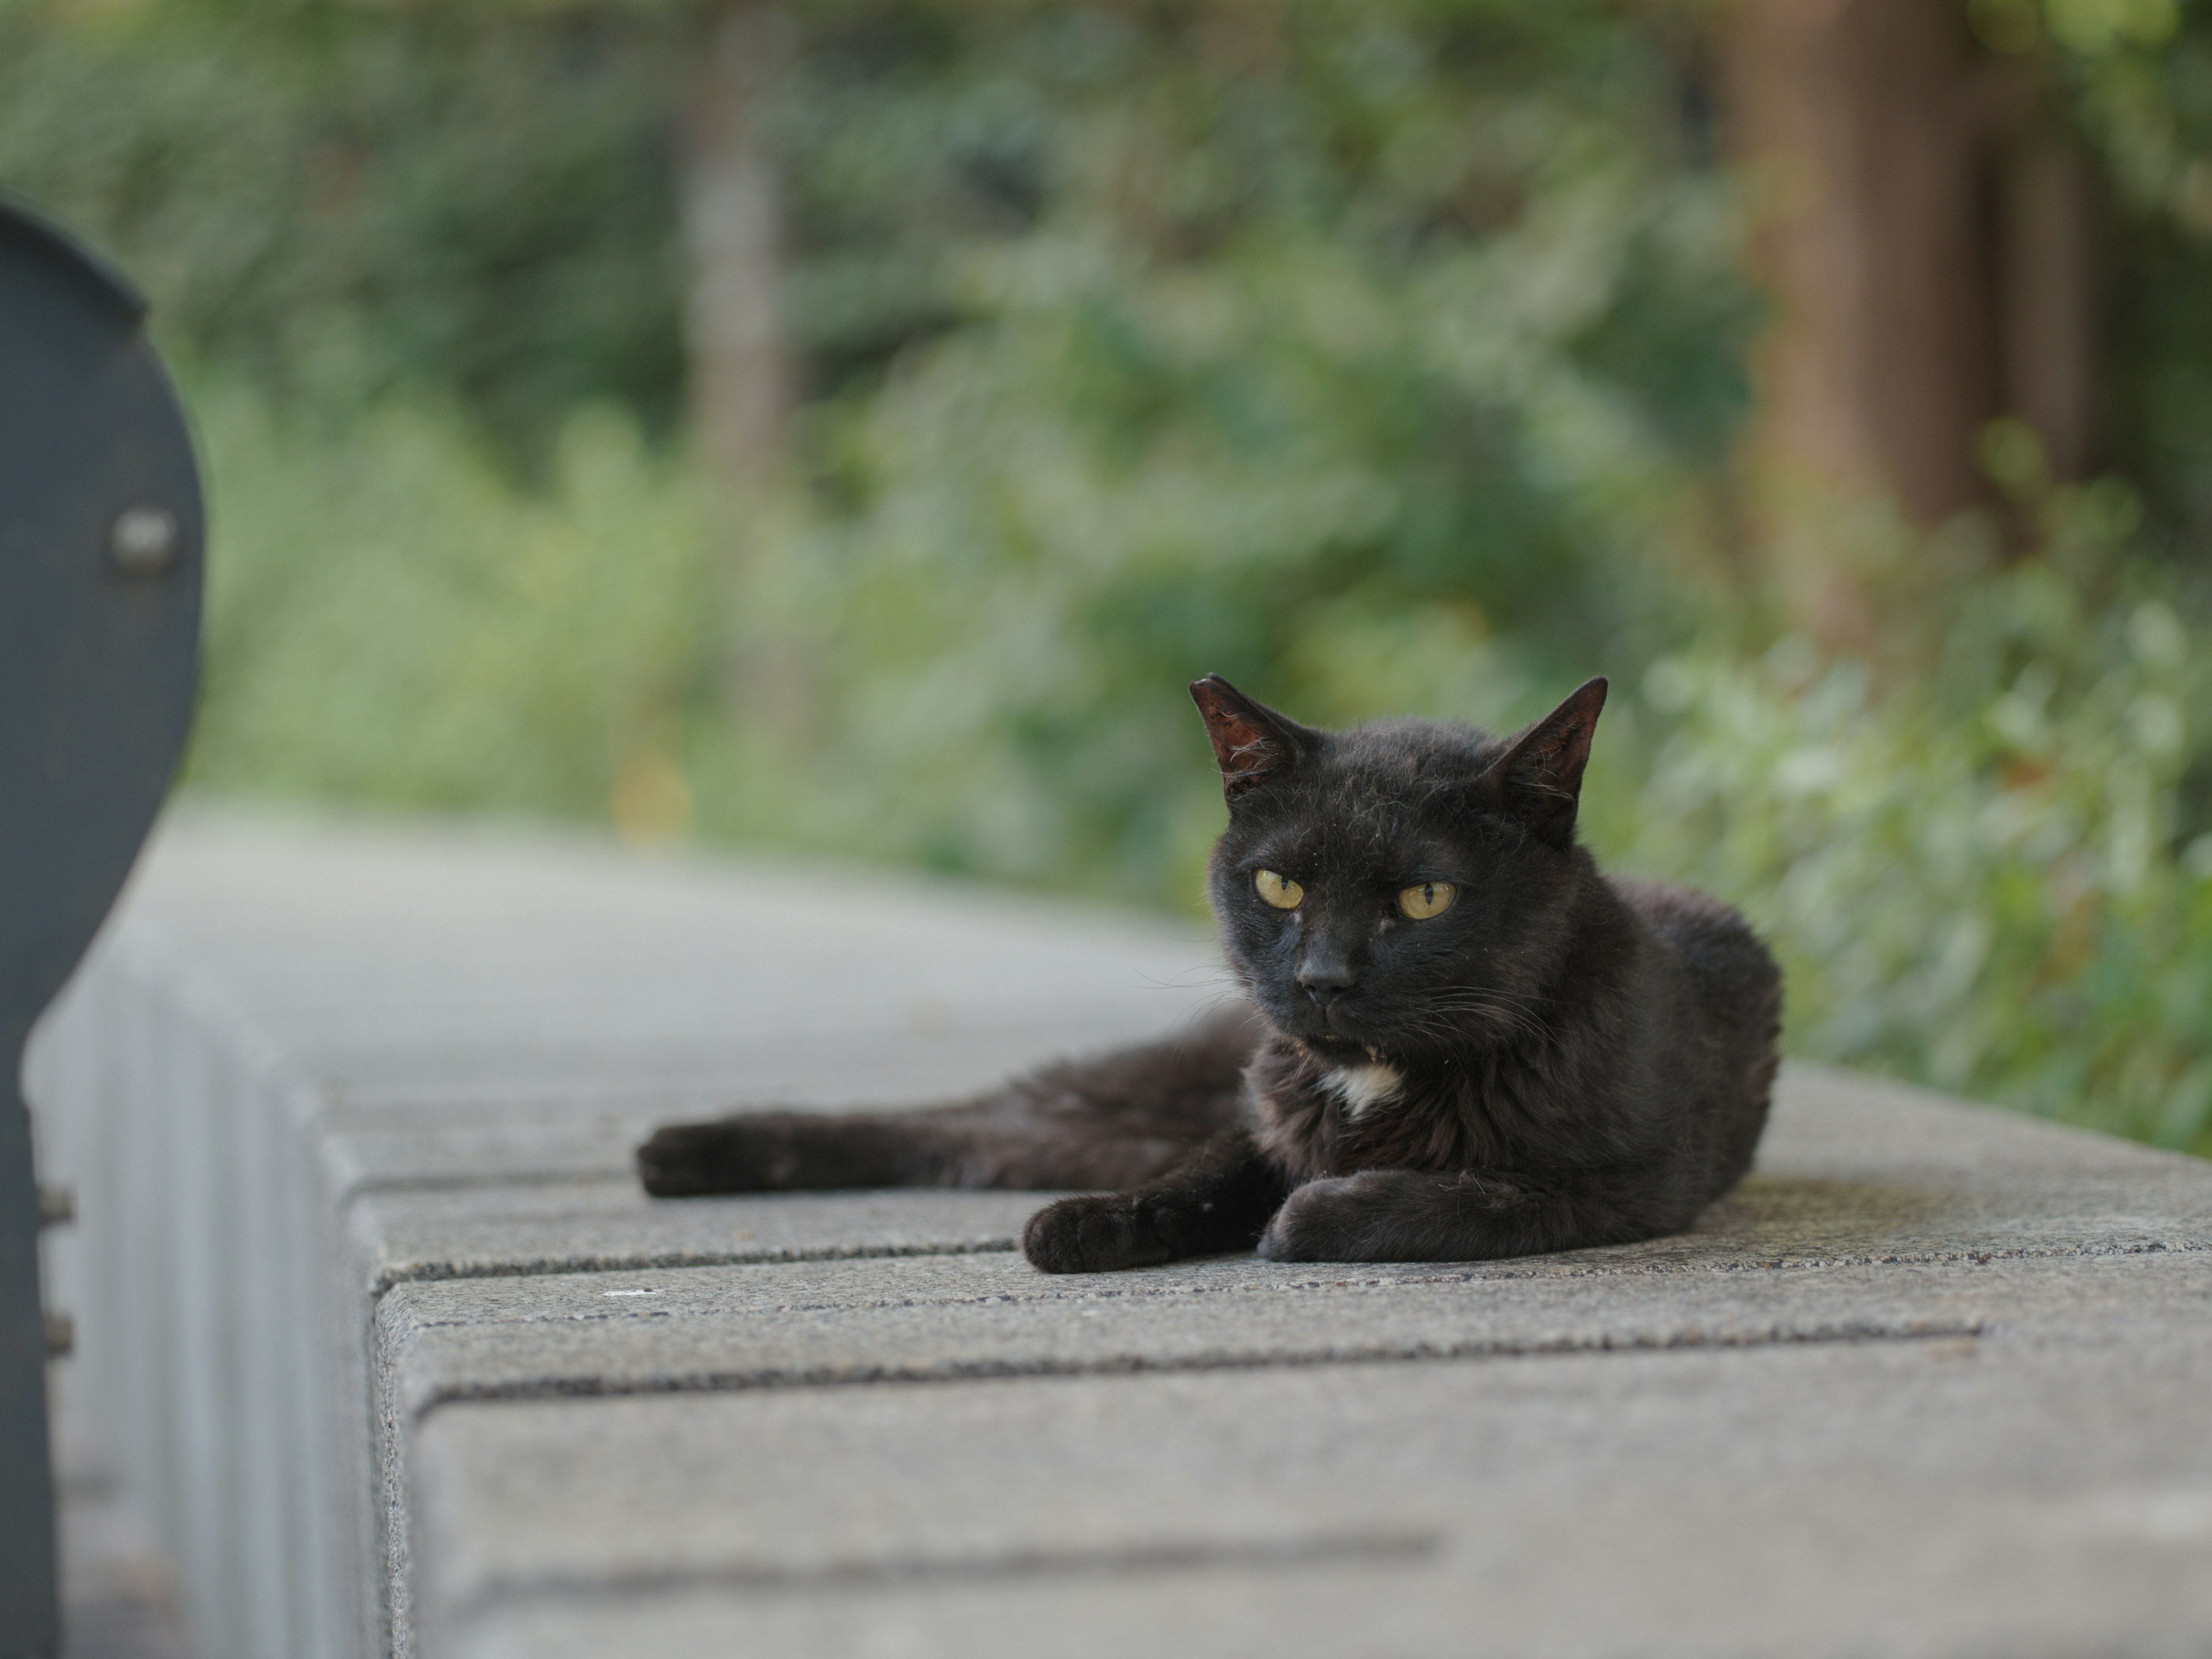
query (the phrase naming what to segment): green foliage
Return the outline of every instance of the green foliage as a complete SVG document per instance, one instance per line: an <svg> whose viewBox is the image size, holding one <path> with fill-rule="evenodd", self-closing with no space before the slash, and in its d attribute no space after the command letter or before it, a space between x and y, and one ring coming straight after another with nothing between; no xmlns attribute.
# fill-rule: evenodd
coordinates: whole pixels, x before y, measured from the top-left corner
<svg viewBox="0 0 2212 1659"><path fill-rule="evenodd" d="M174 5L77 21L67 9L0 2L0 179L110 250L154 300L159 338L289 404L333 416L398 388L453 399L514 460L533 461L580 401L619 400L658 429L675 416L682 363L665 96L674 28L643 19L513 18L473 6L385 16L306 5Z"/></svg>
<svg viewBox="0 0 2212 1659"><path fill-rule="evenodd" d="M2212 339L2202 319L2212 161L2206 24L2160 0L1974 0L1982 38L2062 77L2118 183L2113 428L2128 477L2053 491L2025 429L1993 428L1984 457L2039 550L2003 564L1988 525L1916 539L1875 523L1860 538L1900 621L1883 664L1835 663L1764 634L1739 582L1725 482L1755 323L1732 183L1706 153L1690 42L1662 15L1577 0L1322 0L1264 9L847 3L808 12L798 68L773 112L793 234L787 301L806 385L790 475L732 498L682 453L673 167L690 19L678 10L192 4L106 25L0 9L0 173L106 240L153 292L198 414L217 543L195 785L356 801L612 818L625 832L796 847L1192 908L1220 798L1183 683L1209 669L1322 723L1407 713L1517 724L1596 668L1614 676L1584 823L1614 864L1700 882L1746 907L1788 962L1790 1046L2178 1145L2212 1151L2212 637L2191 583L2212 512Z"/></svg>
<svg viewBox="0 0 2212 1659"><path fill-rule="evenodd" d="M2095 609L2047 565L2034 562L1976 585L1962 648L2007 665L1971 709L1948 709L1915 695L1875 696L1854 665L1818 670L1802 641L1789 639L1753 664L1693 654L1655 664L1644 696L1676 722L1639 793L1596 830L1628 865L1685 878L1735 898L1774 941L1786 964L1791 1048L2177 1146L2212 1149L2212 836L2175 840L2187 767L2206 747L2183 711L2204 706L2203 647L2139 572L2118 582L2110 611Z"/></svg>
<svg viewBox="0 0 2212 1659"><path fill-rule="evenodd" d="M1116 653L1155 635L1113 526L1103 554L957 564L933 541L854 544L799 507L757 520L750 638L810 642L819 696L802 732L726 720L711 694L721 610L707 491L605 411L571 422L541 491L516 486L452 414L389 406L338 444L270 418L255 394L213 385L198 395L223 541L210 627L210 677L192 766L201 784L426 805L607 815L642 757L681 769L703 835L939 866L1190 907L1221 807L1208 752L1169 660L1138 677ZM1744 906L1786 961L1790 1048L2179 1146L2212 1152L2212 823L2206 821L2208 631L2186 621L2166 577L2122 550L2137 514L2125 490L2106 484L2039 497L2051 551L1936 593L1945 648L1931 674L1879 690L1856 665L1826 665L1794 636L1747 661L1720 641L1690 647L1615 684L1585 802L1585 831L1613 866L1699 883ZM1540 711L1565 683L1522 647L1443 606L1374 607L1342 599L1301 611L1277 673L1297 714L1334 720L1409 711L1507 725ZM1250 565L1326 506L1324 492L1229 552L1233 614ZM632 829L676 829L648 805Z"/></svg>
<svg viewBox="0 0 2212 1659"><path fill-rule="evenodd" d="M196 785L408 805L602 816L623 761L672 747L706 674L711 591L702 489L681 466L647 451L628 417L602 410L576 415L560 434L544 490L519 489L468 422L449 410L387 403L337 432L280 420L251 389L204 382L192 399L210 470L211 560L203 697L189 769Z"/></svg>
<svg viewBox="0 0 2212 1659"><path fill-rule="evenodd" d="M1212 811L1200 750L1165 771L1161 745L1189 725L1182 686L1210 670L1325 719L1352 720L1413 707L1472 708L1478 687L1577 679L1596 659L1640 660L1688 614L1680 586L1716 449L1742 398L1738 341L1750 318L1726 184L1691 166L1661 46L1584 8L1533 17L1406 8L1351 14L1316 5L1222 40L1100 18L1026 20L938 77L825 58L793 94L792 144L807 155L808 221L823 240L897 250L935 324L871 370L854 370L812 416L816 512L796 540L757 544L741 611L801 690L818 798L892 854L955 868L1141 896L1188 895Z"/></svg>
<svg viewBox="0 0 2212 1659"><path fill-rule="evenodd" d="M2146 495L2155 522L2172 536L2168 554L2202 567L2212 526L2212 311L2203 301L2212 287L2212 9L2168 0L1972 0L1968 14L1982 42L1998 53L2023 58L2066 89L2075 122L2103 163L2106 226L2102 278L2107 292L2104 415L2112 463Z"/></svg>

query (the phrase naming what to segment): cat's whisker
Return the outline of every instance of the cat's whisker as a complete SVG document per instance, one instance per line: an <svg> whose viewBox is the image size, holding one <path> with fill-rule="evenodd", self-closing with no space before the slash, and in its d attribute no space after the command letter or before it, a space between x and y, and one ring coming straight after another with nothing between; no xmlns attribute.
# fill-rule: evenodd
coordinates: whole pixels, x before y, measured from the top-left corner
<svg viewBox="0 0 2212 1659"><path fill-rule="evenodd" d="M1179 1016L1174 1029L1180 1032L1198 1031L1211 1024L1217 1017L1232 1007L1249 1006L1248 999L1239 994L1224 991L1210 995L1204 1001Z"/></svg>
<svg viewBox="0 0 2212 1659"><path fill-rule="evenodd" d="M1510 994L1462 988L1450 988L1424 1000L1420 1012L1428 1017L1419 1027L1425 1035L1463 1036L1467 1033L1448 1016L1480 1016L1511 1033L1548 1042L1553 1035L1549 1025L1526 1000L1512 997Z"/></svg>
<svg viewBox="0 0 2212 1659"><path fill-rule="evenodd" d="M1232 969L1224 967L1205 969L1196 968L1185 970L1170 978L1164 979L1150 974L1139 974L1139 977L1149 989L1190 989L1206 984L1244 984L1243 979Z"/></svg>

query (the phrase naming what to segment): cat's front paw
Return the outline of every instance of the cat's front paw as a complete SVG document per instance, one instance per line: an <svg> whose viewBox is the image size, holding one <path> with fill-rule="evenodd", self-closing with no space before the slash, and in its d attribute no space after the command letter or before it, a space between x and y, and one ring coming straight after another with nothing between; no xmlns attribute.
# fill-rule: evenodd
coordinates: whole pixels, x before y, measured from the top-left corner
<svg viewBox="0 0 2212 1659"><path fill-rule="evenodd" d="M666 1125L655 1131L635 1152L636 1166L647 1193L656 1197L682 1197L775 1189L787 1184L796 1166L789 1140L774 1124L733 1120Z"/></svg>
<svg viewBox="0 0 2212 1659"><path fill-rule="evenodd" d="M1281 1261L1348 1261L1370 1259L1370 1238L1374 1230L1376 1196L1370 1174L1316 1180L1297 1188L1275 1212L1259 1241L1256 1250L1262 1258Z"/></svg>
<svg viewBox="0 0 2212 1659"><path fill-rule="evenodd" d="M1135 1204L1124 1195L1110 1194L1078 1197L1059 1200L1034 1214L1024 1227L1021 1247L1031 1265L1046 1273L1083 1273L1111 1271L1152 1264L1169 1259Z"/></svg>

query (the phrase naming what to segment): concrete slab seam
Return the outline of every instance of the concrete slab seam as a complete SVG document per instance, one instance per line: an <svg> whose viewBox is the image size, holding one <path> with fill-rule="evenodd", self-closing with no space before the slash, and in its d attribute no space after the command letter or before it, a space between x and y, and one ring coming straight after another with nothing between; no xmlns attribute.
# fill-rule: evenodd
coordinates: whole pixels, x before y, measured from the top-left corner
<svg viewBox="0 0 2212 1659"><path fill-rule="evenodd" d="M1153 1300L1347 1291L1389 1291L1449 1285L1845 1269L1881 1266L1982 1266L2022 1261L2092 1260L2206 1253L2212 1246L2198 1241L2132 1244L2057 1246L1953 1252L1759 1259L1754 1261L1517 1269L1489 1264L1468 1271L1355 1279L1261 1280L1207 1285L1146 1285L1013 1296L1004 1294L883 1297L871 1300L795 1301L762 1307L763 1316L902 1309ZM410 1284L494 1278L558 1276L564 1273L645 1272L708 1267L767 1267L818 1261L896 1259L1011 1253L1010 1242L969 1247L811 1249L726 1260L605 1259L586 1267L542 1269L534 1265L483 1271L428 1272L392 1278L377 1294ZM685 1318L694 1315L641 1308L588 1314L568 1312L519 1320L514 1323L589 1323ZM416 1332L479 1325L479 1316L419 1318L410 1328Z"/></svg>
<svg viewBox="0 0 2212 1659"><path fill-rule="evenodd" d="M401 1285L487 1279L530 1278L606 1272L668 1270L688 1267L793 1264L811 1261L887 1259L1012 1253L1018 1243L1008 1235L960 1243L920 1245L797 1246L738 1252L684 1250L621 1256L581 1255L477 1264L434 1263L379 1274L370 1284L370 1323L374 1324L376 1302Z"/></svg>
<svg viewBox="0 0 2212 1659"><path fill-rule="evenodd" d="M1810 1325L1710 1332L1692 1329L1653 1335L1605 1334L1546 1339L1480 1339L1453 1343L1376 1343L1293 1351L1229 1350L1166 1358L1130 1354L1097 1359L957 1360L929 1364L773 1367L625 1380L582 1376L482 1385L440 1385L405 1411L407 1426L417 1426L440 1406L526 1401L767 1391L784 1389L1157 1374L1203 1371L1689 1351L1741 1350L1826 1344L1978 1339L1990 1333L1992 1323L1979 1318L1887 1320L1848 1320Z"/></svg>
<svg viewBox="0 0 2212 1659"><path fill-rule="evenodd" d="M1081 1577L1119 1577L1163 1573L1194 1573L1238 1568L1295 1569L1319 1563L1425 1564L1439 1555L1446 1539L1436 1529L1322 1531L1283 1538L1245 1540L1190 1539L1138 1547L1016 1552L977 1558L897 1558L837 1561L804 1570L732 1565L647 1573L622 1573L584 1582L565 1577L516 1578L490 1583L459 1602L449 1615L456 1627L520 1599L586 1601L719 1589L805 1591L890 1585Z"/></svg>

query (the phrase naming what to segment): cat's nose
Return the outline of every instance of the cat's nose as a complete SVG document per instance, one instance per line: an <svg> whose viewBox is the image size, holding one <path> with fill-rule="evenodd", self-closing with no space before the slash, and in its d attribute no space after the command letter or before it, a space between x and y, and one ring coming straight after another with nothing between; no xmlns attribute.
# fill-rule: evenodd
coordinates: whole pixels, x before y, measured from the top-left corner
<svg viewBox="0 0 2212 1659"><path fill-rule="evenodd" d="M1353 985L1357 977L1346 957L1332 952L1312 951L1302 961L1296 981L1310 1000L1325 1011L1337 997Z"/></svg>

